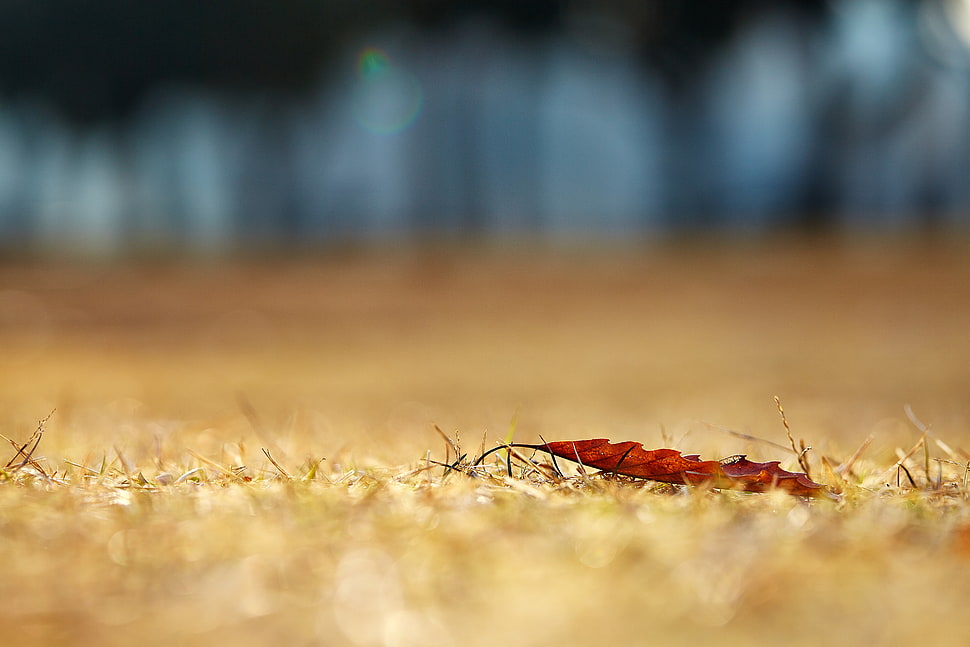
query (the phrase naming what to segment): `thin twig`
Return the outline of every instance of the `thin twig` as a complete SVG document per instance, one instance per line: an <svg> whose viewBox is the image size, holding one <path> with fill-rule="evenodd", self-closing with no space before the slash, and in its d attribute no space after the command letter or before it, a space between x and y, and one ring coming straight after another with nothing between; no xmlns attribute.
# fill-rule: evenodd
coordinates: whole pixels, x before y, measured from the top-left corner
<svg viewBox="0 0 970 647"><path fill-rule="evenodd" d="M788 447L776 442L732 429L704 421L699 422L712 430L731 435L750 442L764 444L786 452L799 453L792 447ZM672 445L668 443L664 445L668 447Z"/></svg>
<svg viewBox="0 0 970 647"><path fill-rule="evenodd" d="M781 418L793 451L796 455L800 466L803 472L811 479L811 474L806 455L812 448L806 447L803 440L800 441L801 450L799 451L791 432L790 427L780 400L779 396L774 396L774 401Z"/></svg>

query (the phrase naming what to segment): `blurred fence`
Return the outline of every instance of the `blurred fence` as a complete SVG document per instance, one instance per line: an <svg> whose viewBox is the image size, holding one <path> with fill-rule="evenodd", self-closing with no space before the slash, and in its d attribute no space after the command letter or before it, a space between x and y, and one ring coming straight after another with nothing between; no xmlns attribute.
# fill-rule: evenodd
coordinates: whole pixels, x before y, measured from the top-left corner
<svg viewBox="0 0 970 647"><path fill-rule="evenodd" d="M967 227L970 212L970 3L843 0L819 23L782 9L762 11L746 22L684 86L674 90L634 55L619 23L523 37L486 20L467 20L452 29L430 31L403 24L381 28L347 47L336 64L321 74L316 91L295 100L268 93L223 93L186 85L159 86L128 119L77 127L39 98L0 95L0 242L5 247L71 248L111 253L136 245L209 250L244 244L284 244L445 234L632 235L681 228L725 227L753 231L794 224L818 224L885 229L931 224Z"/></svg>

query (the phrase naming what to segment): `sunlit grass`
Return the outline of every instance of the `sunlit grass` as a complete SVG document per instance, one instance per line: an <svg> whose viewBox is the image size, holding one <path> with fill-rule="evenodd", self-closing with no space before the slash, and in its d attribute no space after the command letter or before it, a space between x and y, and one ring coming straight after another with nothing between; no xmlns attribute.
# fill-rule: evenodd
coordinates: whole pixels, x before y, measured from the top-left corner
<svg viewBox="0 0 970 647"><path fill-rule="evenodd" d="M773 245L753 248L637 250L613 254L502 254L453 251L255 265L0 268L0 432L9 439L0 456L0 540L5 594L0 619L10 644L184 645L221 644L373 645L826 644L962 644L968 637L963 611L970 592L970 511L968 481L970 350L970 271L960 250L901 246L849 249ZM475 457L511 437L522 442L606 437L719 458L740 453L802 471L774 403L780 394L790 432L814 478L840 495L835 500L686 488L553 468L527 451L508 464L502 451L472 470Z"/></svg>
<svg viewBox="0 0 970 647"><path fill-rule="evenodd" d="M853 644L865 639L892 645L965 636L961 611L970 588L970 508L964 470L949 464L928 479L911 463L915 485L896 484L895 469L872 459L858 458L840 485L840 500L808 501L779 492L762 495L711 491L573 473L565 476L515 460L510 478L504 460L470 473L417 460L394 469L358 468L338 461L276 467L265 457L245 465L163 454L155 466L118 455L90 466L68 463L58 470L41 461L46 477L30 466L0 473L5 579L17 594L5 600L0 616L23 645L69 642L199 644L215 640L254 645L269 639L301 644L489 644L499 639L517 644L579 644L604 640L638 641L643 634L673 642L702 638L743 645L752 633L799 643Z"/></svg>

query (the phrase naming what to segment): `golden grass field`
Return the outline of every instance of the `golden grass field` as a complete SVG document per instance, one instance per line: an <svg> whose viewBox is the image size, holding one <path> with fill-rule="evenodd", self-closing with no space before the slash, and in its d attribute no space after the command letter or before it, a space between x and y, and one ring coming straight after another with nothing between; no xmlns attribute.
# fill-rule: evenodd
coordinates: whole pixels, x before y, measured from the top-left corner
<svg viewBox="0 0 970 647"><path fill-rule="evenodd" d="M876 241L833 239L563 249L427 247L226 262L42 263L25 261L0 263L0 434L22 444L53 409L30 466L4 440L0 476L0 538L4 591L0 617L6 643L20 645L584 645L620 644L957 645L970 641L970 489L970 247L965 240ZM682 488L577 474L561 480L517 462L510 480L502 454L477 478L427 462L456 460L436 424L471 457L513 435L520 442L608 437L717 458L741 453L799 470L773 399L779 395L795 438L805 440L813 478L841 493L839 501Z"/></svg>

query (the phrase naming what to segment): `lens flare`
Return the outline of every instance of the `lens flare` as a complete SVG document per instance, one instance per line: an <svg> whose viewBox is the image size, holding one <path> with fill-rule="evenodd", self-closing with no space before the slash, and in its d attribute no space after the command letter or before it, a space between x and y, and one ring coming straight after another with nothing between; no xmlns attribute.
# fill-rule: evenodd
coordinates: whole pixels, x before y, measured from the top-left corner
<svg viewBox="0 0 970 647"><path fill-rule="evenodd" d="M372 78L387 71L390 65L390 60L386 53L379 49L372 47L367 47L359 55L357 61L357 74L360 79Z"/></svg>
<svg viewBox="0 0 970 647"><path fill-rule="evenodd" d="M423 104L423 92L418 79L397 64L381 49L369 47L361 51L357 58L356 65L357 80L352 98L354 117L358 124L369 132L380 134L392 134L401 132L413 124L420 112Z"/></svg>

